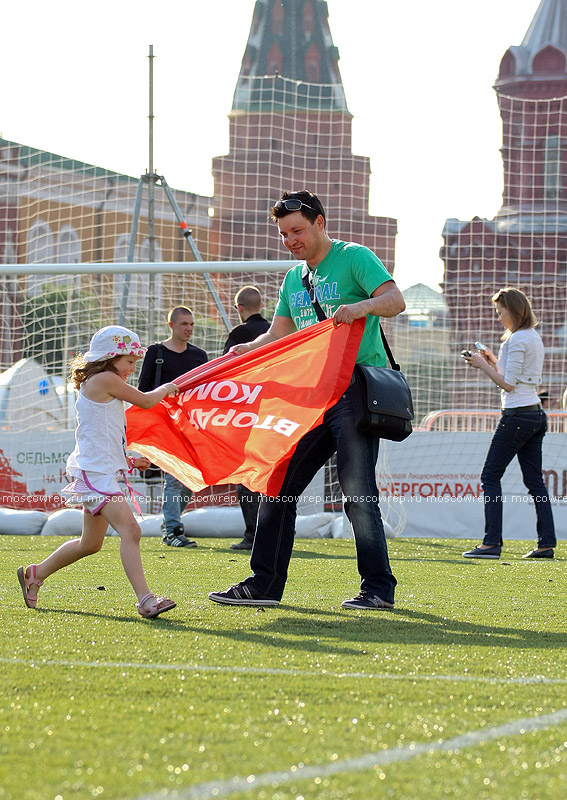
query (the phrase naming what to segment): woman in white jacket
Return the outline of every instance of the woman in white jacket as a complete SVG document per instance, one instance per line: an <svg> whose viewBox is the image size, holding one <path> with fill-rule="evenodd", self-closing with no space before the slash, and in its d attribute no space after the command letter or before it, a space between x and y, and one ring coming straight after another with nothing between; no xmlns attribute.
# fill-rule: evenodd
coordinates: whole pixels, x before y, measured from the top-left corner
<svg viewBox="0 0 567 800"><path fill-rule="evenodd" d="M543 480L542 467L542 441L547 429L547 419L537 393L537 387L541 382L544 353L543 343L535 328L538 323L528 298L518 289L507 287L496 293L492 298L498 318L505 329L498 358L488 349L464 356L467 364L485 373L501 390L502 416L493 436L481 475L484 497L485 535L482 544L463 554L467 558L499 559L502 546L502 514L503 508L501 480L508 465L517 456L525 485L534 502L537 520L537 547L522 557L527 558L553 558L556 541L554 524L548 491Z"/></svg>

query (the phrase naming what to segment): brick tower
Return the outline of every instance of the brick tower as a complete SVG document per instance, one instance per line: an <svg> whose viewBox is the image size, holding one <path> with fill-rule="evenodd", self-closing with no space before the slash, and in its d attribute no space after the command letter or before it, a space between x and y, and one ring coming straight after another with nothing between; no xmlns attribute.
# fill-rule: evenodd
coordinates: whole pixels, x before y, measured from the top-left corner
<svg viewBox="0 0 567 800"><path fill-rule="evenodd" d="M494 348L502 331L491 308L490 297L498 288L508 285L519 287L530 296L540 323L539 329L547 349L544 384L556 402L565 387L565 361L567 340L566 313L567 217L567 0L542 0L521 45L510 47L502 58L495 86L503 127L503 157L504 181L502 206L494 219L447 220L443 234L445 243L440 254L445 263L444 288L455 333L456 351L483 337ZM495 397L492 389L457 367L454 373L454 406L470 405L476 392L477 405L494 405Z"/></svg>
<svg viewBox="0 0 567 800"><path fill-rule="evenodd" d="M229 117L230 133L230 152L213 160L214 191L216 208L211 230L210 259L281 259L285 257L275 226L269 219L269 208L285 190L309 189L319 195L328 213L328 230L332 237L357 241L374 250L393 271L396 221L390 218L369 216L368 209L370 166L368 157L352 155L351 129L352 117L348 110L338 65L338 50L333 44L328 22L327 4L322 0L257 0L247 43Z"/></svg>

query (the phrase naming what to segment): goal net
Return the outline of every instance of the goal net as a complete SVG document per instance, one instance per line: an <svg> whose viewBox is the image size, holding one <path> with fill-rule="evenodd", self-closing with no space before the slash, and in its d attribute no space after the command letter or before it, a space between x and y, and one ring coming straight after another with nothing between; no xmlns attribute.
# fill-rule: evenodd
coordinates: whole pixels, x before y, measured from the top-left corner
<svg viewBox="0 0 567 800"><path fill-rule="evenodd" d="M233 306L234 293L246 283L259 286L268 319L274 310L279 284L289 264L268 211L284 189L312 188L321 198L327 210L330 237L361 242L376 252L394 275L396 220L368 213L370 166L368 158L352 154L351 118L341 84L303 83L278 76L241 78L229 117L229 153L213 158L214 193L211 197L177 189L169 197L165 177L144 175L140 180L7 140L0 140L0 370L0 424L2 428L2 488L9 486L30 505L49 507L50 488L60 488L69 433L73 426L73 400L65 385L69 359L101 325L120 322L134 329L147 343L166 337L165 317L169 308L183 303L194 309L196 324L193 341L212 358L221 354L228 328L239 321ZM505 189L503 208L494 219L446 220L442 256L446 267L441 293L427 286L427 277L405 290L406 312L384 323L385 333L414 393L416 431L404 444L382 443L379 481L385 508L393 508L393 529L399 530L413 503L435 501L432 512L415 511L408 531L433 533L442 522L444 500L481 499L479 473L498 414L498 390L462 363L459 352L480 340L496 351L501 333L489 297L506 284L521 287L532 300L547 351L542 389L547 391L551 435L545 438L544 463L549 486L559 505L567 494L567 478L563 461L565 421L561 407L566 371L567 163L566 98L535 100L499 97L505 134L503 150ZM323 509L340 509L340 492L331 463L325 472ZM479 531L482 521L468 517L461 534ZM523 493L519 475L515 474L507 492ZM424 253L425 264L438 253ZM150 225L150 187L154 222ZM387 211L387 197L381 197L380 206Z"/></svg>

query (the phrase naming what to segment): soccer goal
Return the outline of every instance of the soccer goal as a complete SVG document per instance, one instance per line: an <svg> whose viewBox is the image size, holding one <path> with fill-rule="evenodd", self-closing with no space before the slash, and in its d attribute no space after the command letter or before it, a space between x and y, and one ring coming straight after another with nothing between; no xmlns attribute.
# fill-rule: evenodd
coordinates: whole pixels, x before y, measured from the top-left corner
<svg viewBox="0 0 567 800"><path fill-rule="evenodd" d="M258 287L264 300L264 314L269 320L277 302L279 285L291 261L246 261L242 262L186 262L31 265L0 265L2 324L0 335L0 424L2 432L0 460L1 507L53 510L61 507L59 492L65 482L64 467L74 439L74 391L68 384L68 366L73 355L86 349L93 333L102 326L119 322L136 331L144 345L168 337L167 312L176 305L186 305L194 311L195 327L192 342L205 350L211 359L222 354L229 327L239 322L233 303L237 290L247 283ZM472 527L481 526L482 496L479 479L483 459L498 418L496 394L489 410L471 390L467 408L447 407L445 383L451 375L440 376L438 356L426 347L413 348L413 362L408 361L416 336L407 317L384 321L389 340L411 383L417 406L414 434L404 443L382 442L377 468L381 507L389 533L409 532L415 535L473 535ZM564 457L567 426L566 411L549 408L550 434L544 441L544 467L557 514L562 513L567 486ZM302 515L342 510L342 498L333 462L328 463L299 507ZM220 487L199 498L199 506L235 502L231 487ZM161 487L159 481L143 490L150 498L147 513L160 513ZM525 497L518 472L512 472L505 490L510 497ZM523 521L528 510L518 501L515 511Z"/></svg>

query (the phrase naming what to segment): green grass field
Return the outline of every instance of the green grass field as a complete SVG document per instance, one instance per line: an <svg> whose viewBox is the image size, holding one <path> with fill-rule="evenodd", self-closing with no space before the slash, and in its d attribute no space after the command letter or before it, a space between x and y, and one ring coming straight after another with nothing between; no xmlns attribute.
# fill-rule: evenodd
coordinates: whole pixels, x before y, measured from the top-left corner
<svg viewBox="0 0 567 800"><path fill-rule="evenodd" d="M143 540L142 551L150 586L176 599L178 608L154 621L140 618L120 563L117 538L106 539L103 551L51 577L40 592L37 611L25 608L16 578L16 566L42 560L62 539L2 536L0 568L2 701L0 707L0 800L126 800L222 798L233 800L334 800L380 798L395 800L521 800L557 800L567 794L567 579L564 561L521 561L531 542L508 543L501 561L477 562L460 558L469 541L400 539L389 542L393 568L399 582L395 611L342 611L339 603L359 589L352 540L298 540L283 605L273 609L236 608L210 603L207 592L224 588L249 574L248 554L228 550L229 540L201 540L195 550L166 549L156 538Z"/></svg>

